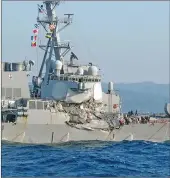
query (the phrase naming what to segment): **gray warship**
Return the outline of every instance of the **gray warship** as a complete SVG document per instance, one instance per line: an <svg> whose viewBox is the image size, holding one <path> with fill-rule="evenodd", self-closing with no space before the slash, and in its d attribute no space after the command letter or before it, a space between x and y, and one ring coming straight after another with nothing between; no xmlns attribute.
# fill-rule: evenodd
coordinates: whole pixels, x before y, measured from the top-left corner
<svg viewBox="0 0 170 178"><path fill-rule="evenodd" d="M87 141L92 140L111 141L134 140L143 140L160 142L168 140L170 136L169 129L170 124L168 120L159 120L151 117L147 123L143 116L123 116L121 109L121 98L114 88L113 82L109 82L107 93L103 92L101 83L102 81L99 68L91 62L86 65L82 65L78 63L79 59L72 49L70 43L60 42L59 32L72 23L73 14L65 14L64 19L59 19L56 15L56 7L60 5L60 1L44 1L42 5L37 7L39 12L42 10L44 12L43 16L38 15L37 20L38 26L42 25L47 34L47 45L37 45L45 51L44 55L38 76L32 76L33 89L29 89L29 80L30 72L34 66L35 62L26 60L20 63L13 63L3 62L1 67L2 83L1 111L2 125L2 140L13 142L40 144L49 144L73 141ZM66 58L67 53L71 53L68 62ZM129 117L129 123L123 122ZM33 46L36 45L34 41ZM43 74L44 69L45 73Z"/></svg>

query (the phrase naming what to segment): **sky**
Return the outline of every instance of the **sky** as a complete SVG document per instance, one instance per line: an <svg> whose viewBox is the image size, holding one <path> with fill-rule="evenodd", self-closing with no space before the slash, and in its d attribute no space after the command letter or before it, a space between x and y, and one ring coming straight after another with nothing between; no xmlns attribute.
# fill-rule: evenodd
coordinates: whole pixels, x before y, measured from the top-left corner
<svg viewBox="0 0 170 178"><path fill-rule="evenodd" d="M91 62L99 66L102 71L103 82L112 81L116 83L131 83L149 81L162 84L169 83L169 19L169 2L152 1L148 2L135 1L123 2L125 1L118 2L114 1L106 2L102 1L82 2L73 1L69 2L65 1L57 8L57 14L62 18L64 13L74 13L73 23L63 31L62 31L60 36L61 40L70 40L70 41L74 47L73 51L79 58L79 59L83 64ZM22 61L26 58L28 60L33 60L37 63L32 72L37 73L37 68L39 68L43 57L44 52L31 47L31 36L33 35L32 31L36 22L37 14L37 4L42 2L27 1L29 2L18 1L14 2L2 2L2 61L13 61L17 62ZM40 35L46 35L42 31Z"/></svg>

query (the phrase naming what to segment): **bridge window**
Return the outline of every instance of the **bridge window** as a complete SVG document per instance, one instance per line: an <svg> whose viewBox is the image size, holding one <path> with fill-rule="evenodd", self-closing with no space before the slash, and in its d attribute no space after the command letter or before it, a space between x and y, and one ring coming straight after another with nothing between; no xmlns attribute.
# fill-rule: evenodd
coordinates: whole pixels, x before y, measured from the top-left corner
<svg viewBox="0 0 170 178"><path fill-rule="evenodd" d="M41 101L37 101L37 109L39 109L43 110L43 102Z"/></svg>
<svg viewBox="0 0 170 178"><path fill-rule="evenodd" d="M6 88L6 98L12 99L12 88Z"/></svg>
<svg viewBox="0 0 170 178"><path fill-rule="evenodd" d="M21 88L14 88L13 91L13 97L18 98L16 97L21 97Z"/></svg>
<svg viewBox="0 0 170 178"><path fill-rule="evenodd" d="M36 109L36 105L35 101L29 101L29 109Z"/></svg>

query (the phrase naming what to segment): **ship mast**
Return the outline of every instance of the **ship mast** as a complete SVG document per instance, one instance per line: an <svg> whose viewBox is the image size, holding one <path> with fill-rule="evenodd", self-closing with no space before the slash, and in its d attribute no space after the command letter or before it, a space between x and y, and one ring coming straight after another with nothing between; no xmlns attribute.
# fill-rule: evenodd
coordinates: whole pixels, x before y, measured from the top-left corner
<svg viewBox="0 0 170 178"><path fill-rule="evenodd" d="M72 18L73 14L63 14L67 17L64 17L64 19L59 19L56 15L55 8L60 4L60 0L56 1L45 1L43 2L46 8L46 16L42 18L41 19L38 15L37 20L37 22L41 25L42 25L46 32L48 33L49 29L53 28L50 31L51 35L49 35L49 37L48 41L46 45L39 45L39 47L45 51L43 59L38 76L40 78L42 78L42 71L43 71L46 60L48 57L48 60L51 60L54 52L55 60L60 60L64 65L64 62L63 57L70 51L72 47L70 46L69 42L60 42L60 38L59 33L61 31L66 27L72 23ZM65 24L60 28L59 29L59 24ZM50 55L47 57L48 53Z"/></svg>

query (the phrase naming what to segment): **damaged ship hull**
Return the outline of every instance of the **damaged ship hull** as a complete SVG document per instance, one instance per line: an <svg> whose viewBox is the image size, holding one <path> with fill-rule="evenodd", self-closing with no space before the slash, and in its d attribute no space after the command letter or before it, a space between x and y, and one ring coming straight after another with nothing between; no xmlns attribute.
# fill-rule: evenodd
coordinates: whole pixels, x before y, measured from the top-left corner
<svg viewBox="0 0 170 178"><path fill-rule="evenodd" d="M66 125L46 125L40 124L36 125L32 124L25 126L24 124L20 124L14 125L7 123L3 125L4 129L2 132L2 140L13 142L27 143L40 144L59 143L71 141L86 141L91 140L110 141L137 140L141 140L157 142L163 142L169 140L170 140L170 131L169 133L170 124L155 124L155 126L150 126L150 124L146 124L130 126L129 125L125 126L119 130L117 129L111 132L111 133L107 131L93 130L86 128L84 130L80 130L75 128L71 128ZM164 127L161 131L157 131L162 127ZM143 130L147 130L146 129L150 132L143 132ZM133 136L130 135L133 134Z"/></svg>
<svg viewBox="0 0 170 178"><path fill-rule="evenodd" d="M23 118L18 118L19 123L2 123L2 140L6 140L12 142L28 143L39 144L46 144L59 143L71 141L85 141L89 140L112 141L135 140L142 140L160 142L170 140L170 122L160 123L135 124L125 125L119 128L119 127L109 130L107 128L102 121L98 121L91 123L93 124L88 123L82 124L67 124L68 119L64 113L59 113L58 115L54 115L50 117L46 117L44 113L44 117L39 118L40 116L35 117L35 115L29 116L27 119ZM46 118L50 118L47 122ZM58 120L56 125L55 122L56 120ZM37 124L35 118L37 118Z"/></svg>

